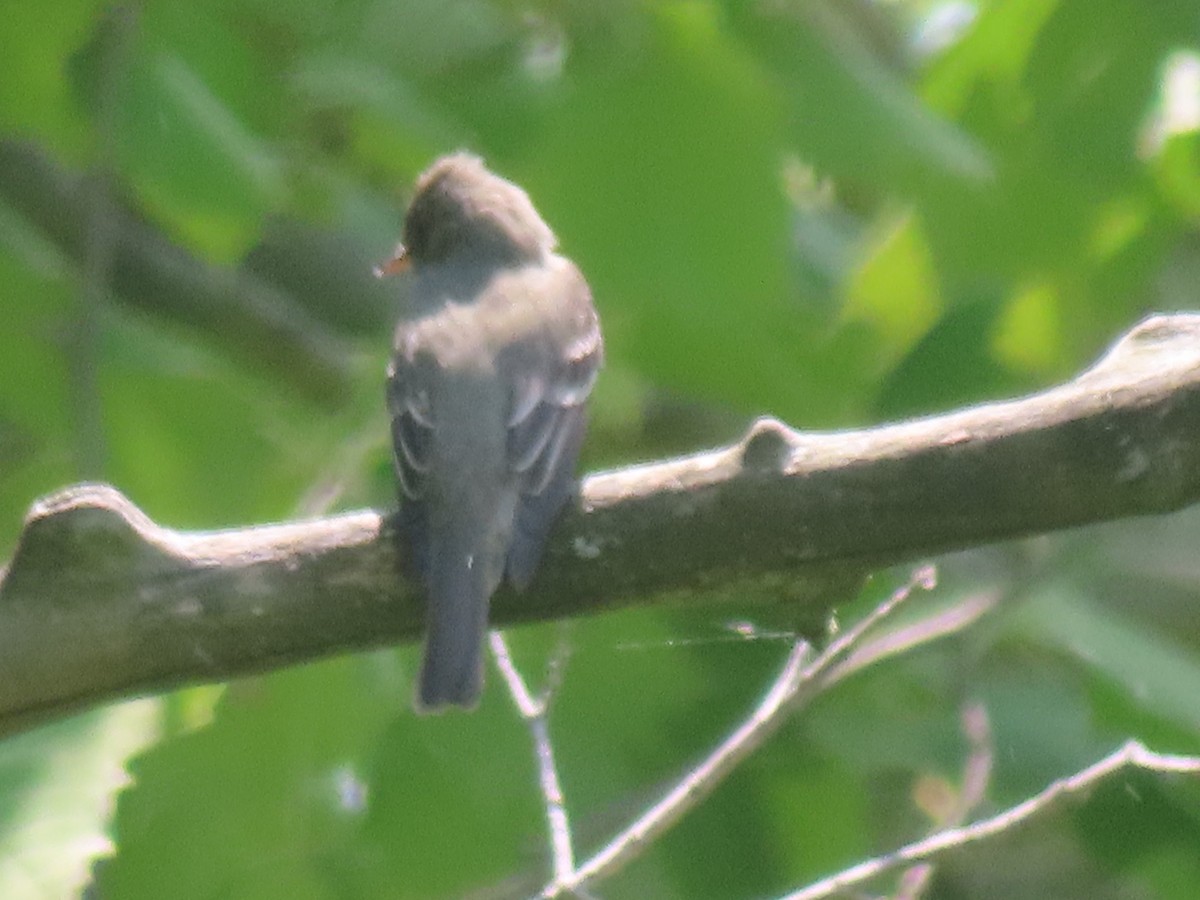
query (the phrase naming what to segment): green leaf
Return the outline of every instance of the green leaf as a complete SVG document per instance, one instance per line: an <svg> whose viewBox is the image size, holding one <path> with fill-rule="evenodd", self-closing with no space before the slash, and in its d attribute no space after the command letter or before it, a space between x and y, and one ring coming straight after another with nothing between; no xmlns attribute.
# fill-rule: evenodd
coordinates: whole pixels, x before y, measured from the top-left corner
<svg viewBox="0 0 1200 900"><path fill-rule="evenodd" d="M158 736L159 704L153 700L138 700L94 711L0 742L0 896L18 898L77 896L89 878L92 861L113 849L107 825L116 793L127 784L126 760Z"/></svg>
<svg viewBox="0 0 1200 900"><path fill-rule="evenodd" d="M766 8L730 3L730 18L737 33L784 81L790 113L790 135L805 160L848 180L907 195L935 190L975 190L987 185L993 177L993 163L986 149L957 124L942 118L916 99L902 74L890 68L873 53L836 3L820 2Z"/></svg>
<svg viewBox="0 0 1200 900"><path fill-rule="evenodd" d="M155 747L131 766L135 781L120 797L115 822L120 841L118 852L98 872L99 895L128 898L242 896L261 899L335 896L332 886L356 878L355 869L371 861L371 849L354 841L372 803L374 787L369 781L370 751L385 722L400 708L392 667L384 657L364 655L292 670L271 677L242 681L228 688L212 725Z"/></svg>
<svg viewBox="0 0 1200 900"><path fill-rule="evenodd" d="M1189 729L1200 730L1200 660L1165 638L1143 629L1136 623L1095 607L1069 582L1056 581L1046 585L1023 607L1017 621L1024 634L1038 643L1065 651L1122 687L1140 706Z"/></svg>
<svg viewBox="0 0 1200 900"><path fill-rule="evenodd" d="M56 0L49 15L46 6L27 3L6 3L4 11L4 27L0 29L0 132L44 140L49 147L77 158L85 154L89 143L85 122L71 101L71 85L61 77L66 61L85 41L94 22L99 4L92 0Z"/></svg>
<svg viewBox="0 0 1200 900"><path fill-rule="evenodd" d="M805 333L787 273L789 217L782 186L781 98L755 62L724 33L708 4L658 6L634 51L582 56L570 74L570 87L556 115L546 120L535 158L514 165L510 174L525 184L589 279L606 324L611 353L661 383L754 410L800 411L816 398L794 371Z"/></svg>
<svg viewBox="0 0 1200 900"><path fill-rule="evenodd" d="M118 168L153 215L208 256L229 261L240 255L256 236L263 216L285 197L284 171L279 152L266 138L279 128L282 82L264 70L264 63L229 25L198 4L151 4L136 18L136 31L126 40L132 46L114 48L111 31L119 26L112 19L101 23L94 40L74 64L75 91L103 128L109 128ZM101 76L111 66L120 66L110 85ZM113 107L110 124L105 118L107 106Z"/></svg>

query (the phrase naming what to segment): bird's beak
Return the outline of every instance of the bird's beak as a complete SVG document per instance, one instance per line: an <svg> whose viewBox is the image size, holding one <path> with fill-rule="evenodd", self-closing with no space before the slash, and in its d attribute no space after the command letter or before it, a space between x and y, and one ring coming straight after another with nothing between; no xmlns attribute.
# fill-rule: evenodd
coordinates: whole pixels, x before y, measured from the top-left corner
<svg viewBox="0 0 1200 900"><path fill-rule="evenodd" d="M411 267L411 258L403 244L398 244L392 257L382 264L375 267L373 271L377 279L405 272Z"/></svg>

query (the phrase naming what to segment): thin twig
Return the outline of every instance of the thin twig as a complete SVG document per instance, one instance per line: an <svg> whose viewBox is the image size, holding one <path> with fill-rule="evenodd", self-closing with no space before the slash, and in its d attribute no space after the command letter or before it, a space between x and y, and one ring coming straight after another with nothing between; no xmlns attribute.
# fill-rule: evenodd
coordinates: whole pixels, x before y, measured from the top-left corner
<svg viewBox="0 0 1200 900"><path fill-rule="evenodd" d="M963 733L967 740L969 750L964 768L961 787L952 806L938 821L938 830L962 825L985 798L990 781L994 758L994 749L989 718L985 707L979 702L969 702L963 706L960 717ZM935 867L931 862L921 862L906 870L900 880L900 886L891 900L918 900L930 886Z"/></svg>
<svg viewBox="0 0 1200 900"><path fill-rule="evenodd" d="M794 643L782 668L766 695L750 716L712 751L709 756L685 776L660 800L576 870L571 878L557 878L542 889L541 898L553 898L574 891L593 879L610 876L641 853L648 844L675 825L683 816L710 795L736 767L764 743L783 724L788 714L800 708L821 690L825 677L851 654L866 633L893 612L917 587L932 588L935 578L933 567L927 566L917 571L910 580L859 622L831 642L822 653L809 663L811 648L804 640Z"/></svg>
<svg viewBox="0 0 1200 900"><path fill-rule="evenodd" d="M968 741L969 750L958 801L953 817L944 824L956 826L967 820L971 812L981 804L986 796L994 766L995 752L990 722L986 707L976 701L967 703L961 713L962 729Z"/></svg>
<svg viewBox="0 0 1200 900"><path fill-rule="evenodd" d="M1008 832L1034 818L1057 809L1068 800L1091 790L1104 780L1130 767L1161 773L1173 773L1200 776L1200 757L1159 754L1149 750L1140 741L1130 740L1104 759L1073 775L1054 782L1039 794L993 817L976 822L968 826L945 829L932 836L905 846L889 854L868 860L786 896L780 900L822 900L914 863L934 860L940 855Z"/></svg>
<svg viewBox="0 0 1200 900"><path fill-rule="evenodd" d="M533 742L551 849L553 877L555 881L570 879L576 869L570 825L548 728L548 708L559 681L565 655L565 641L561 641L550 662L547 684L540 696L534 697L514 664L506 639L500 630L492 630L489 635L490 646L498 668L520 715L528 724Z"/></svg>
<svg viewBox="0 0 1200 900"><path fill-rule="evenodd" d="M869 641L865 641L825 676L822 687L828 688L861 670L887 658L901 655L918 646L965 629L996 607L1005 596L1001 589L970 594L954 604L916 621L887 632Z"/></svg>

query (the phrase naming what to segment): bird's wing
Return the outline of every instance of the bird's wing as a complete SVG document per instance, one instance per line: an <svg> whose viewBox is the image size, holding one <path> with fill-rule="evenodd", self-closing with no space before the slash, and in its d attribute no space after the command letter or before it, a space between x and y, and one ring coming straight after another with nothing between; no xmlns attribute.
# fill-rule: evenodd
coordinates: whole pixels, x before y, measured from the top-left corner
<svg viewBox="0 0 1200 900"><path fill-rule="evenodd" d="M424 476L429 470L433 430L433 416L428 385L414 347L414 335L401 326L396 335L396 349L389 364L387 390L396 468L400 487L404 497L414 500L422 499L424 488Z"/></svg>
<svg viewBox="0 0 1200 900"><path fill-rule="evenodd" d="M426 477L430 467L433 444L433 412L430 398L428 364L417 352L417 335L415 330L402 323L397 330L393 355L388 366L387 397L391 423L394 466L401 496L400 527L405 534L412 562L423 579L428 575L428 533L425 502Z"/></svg>
<svg viewBox="0 0 1200 900"><path fill-rule="evenodd" d="M586 283L573 265L559 271L560 284L556 285L553 318L545 326L538 351L508 367L513 384L507 426L507 447L510 470L517 476L520 495L507 565L508 579L519 589L528 584L540 558L544 542L556 516L575 488L575 468L584 434L586 420L585 405L604 358L600 328Z"/></svg>

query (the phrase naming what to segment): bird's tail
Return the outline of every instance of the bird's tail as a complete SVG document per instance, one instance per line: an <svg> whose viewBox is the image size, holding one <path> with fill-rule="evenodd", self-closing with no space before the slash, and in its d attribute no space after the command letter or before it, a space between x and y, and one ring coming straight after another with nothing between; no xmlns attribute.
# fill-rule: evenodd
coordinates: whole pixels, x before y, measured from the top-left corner
<svg viewBox="0 0 1200 900"><path fill-rule="evenodd" d="M471 708L477 704L482 689L484 640L487 627L489 599L497 584L496 565L477 552L481 542L451 539L434 548L427 578L428 590L427 633L416 701L418 712L436 712L448 706Z"/></svg>

